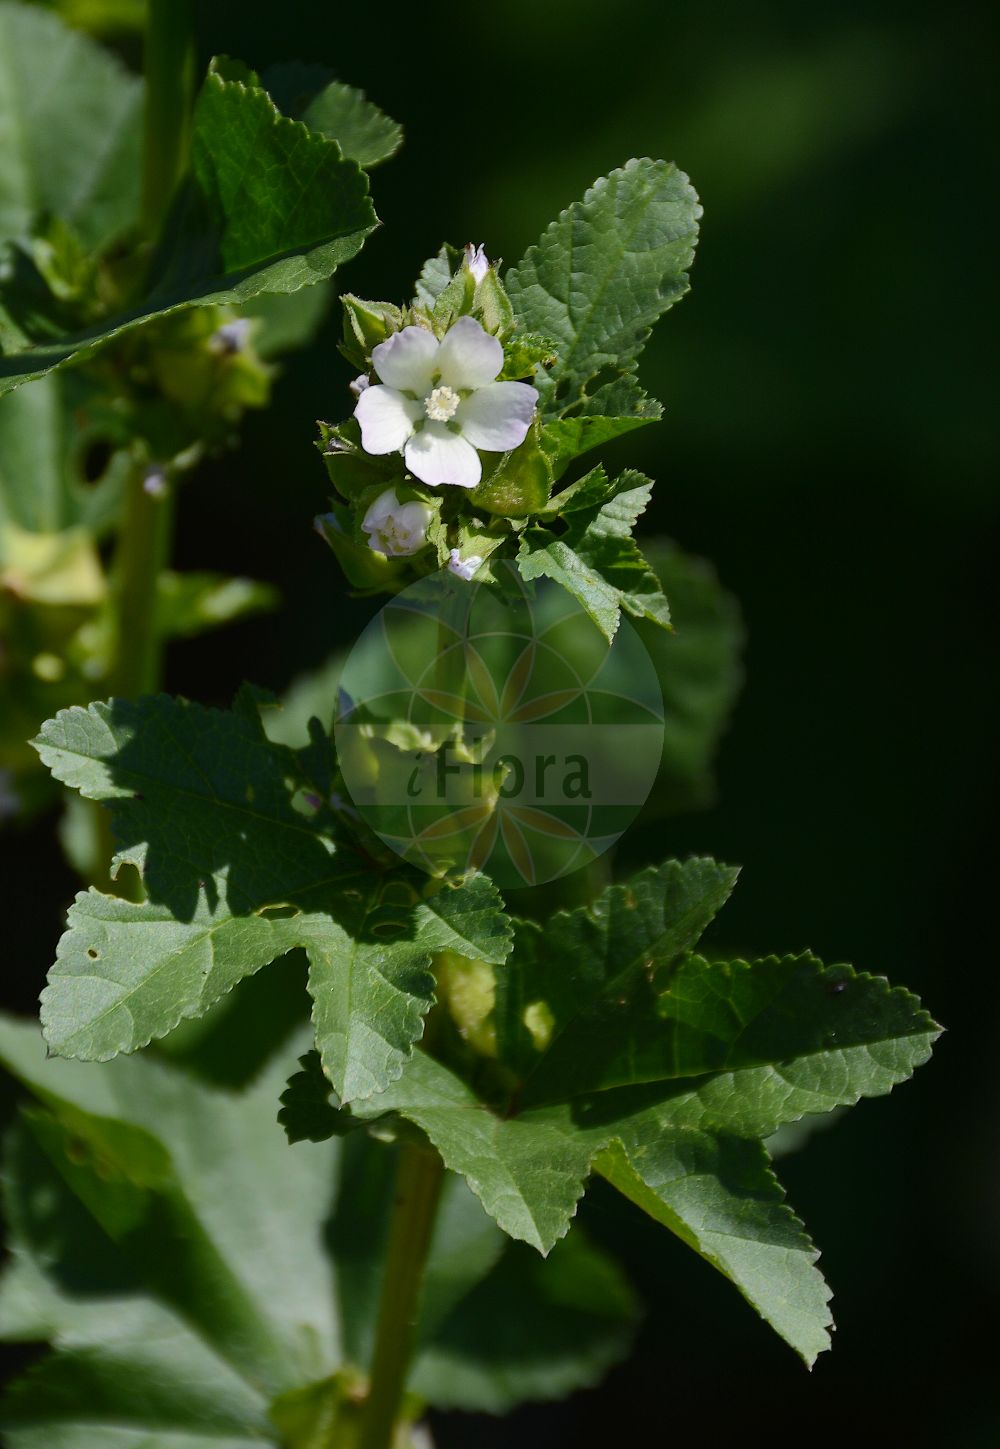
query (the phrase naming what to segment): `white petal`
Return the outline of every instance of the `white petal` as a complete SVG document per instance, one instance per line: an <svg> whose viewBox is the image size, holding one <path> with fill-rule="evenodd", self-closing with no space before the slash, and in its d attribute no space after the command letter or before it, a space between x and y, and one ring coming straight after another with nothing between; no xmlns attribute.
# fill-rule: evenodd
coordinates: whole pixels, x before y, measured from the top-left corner
<svg viewBox="0 0 1000 1449"><path fill-rule="evenodd" d="M464 561L461 557L459 549L455 548L450 551L447 567L450 572L466 581L470 582L483 563L483 556L471 555Z"/></svg>
<svg viewBox="0 0 1000 1449"><path fill-rule="evenodd" d="M428 422L420 432L413 435L405 446L405 464L417 478L429 485L449 484L469 488L475 487L480 481L482 472L480 459L472 445L442 423Z"/></svg>
<svg viewBox="0 0 1000 1449"><path fill-rule="evenodd" d="M465 248L465 264L477 284L488 273L490 264L485 251L485 244L468 243Z"/></svg>
<svg viewBox="0 0 1000 1449"><path fill-rule="evenodd" d="M372 361L381 381L391 387L412 392L423 398L430 390L432 377L437 368L438 342L430 332L421 327L409 326L394 334L373 349Z"/></svg>
<svg viewBox="0 0 1000 1449"><path fill-rule="evenodd" d="M524 440L538 401L538 392L525 383L504 381L490 384L477 390L460 404L455 420L460 425L462 433L475 447L493 451L505 451L519 446Z"/></svg>
<svg viewBox="0 0 1000 1449"><path fill-rule="evenodd" d="M456 389L481 387L495 380L503 365L503 348L499 341L484 330L480 323L471 317L463 316L446 333L439 346L436 363L442 382Z"/></svg>
<svg viewBox="0 0 1000 1449"><path fill-rule="evenodd" d="M392 387L375 385L362 392L353 412L361 428L363 449L368 453L381 454L401 450L412 433L415 420L423 413L421 404L406 398Z"/></svg>
<svg viewBox="0 0 1000 1449"><path fill-rule="evenodd" d="M390 488L380 494L371 504L365 514L361 527L366 531L375 531L391 515L398 512L400 508L400 503L394 489Z"/></svg>

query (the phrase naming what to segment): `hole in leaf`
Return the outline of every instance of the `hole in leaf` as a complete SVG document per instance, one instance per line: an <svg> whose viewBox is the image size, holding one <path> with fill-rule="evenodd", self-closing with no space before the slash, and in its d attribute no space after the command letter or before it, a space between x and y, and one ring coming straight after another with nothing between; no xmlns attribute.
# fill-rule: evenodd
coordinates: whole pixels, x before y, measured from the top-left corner
<svg viewBox="0 0 1000 1449"><path fill-rule="evenodd" d="M379 936L388 937L398 935L406 930L406 924L398 921L382 921L373 925L371 929L373 934Z"/></svg>
<svg viewBox="0 0 1000 1449"><path fill-rule="evenodd" d="M292 919L300 915L300 907L288 904L275 904L262 907L255 913L260 917L273 920Z"/></svg>
<svg viewBox="0 0 1000 1449"><path fill-rule="evenodd" d="M90 959L95 960L99 959L99 952L95 949L91 947L87 949L87 954Z"/></svg>

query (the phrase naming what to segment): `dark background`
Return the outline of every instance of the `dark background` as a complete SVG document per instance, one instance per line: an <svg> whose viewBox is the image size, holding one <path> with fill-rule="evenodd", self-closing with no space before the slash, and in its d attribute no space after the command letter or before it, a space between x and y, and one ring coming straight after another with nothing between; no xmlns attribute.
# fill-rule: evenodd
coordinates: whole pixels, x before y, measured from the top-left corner
<svg viewBox="0 0 1000 1449"><path fill-rule="evenodd" d="M446 238L515 260L562 205L630 155L667 156L691 173L706 207L692 294L661 325L643 360L643 383L667 404L666 420L608 450L659 479L649 526L710 557L741 602L748 626L747 685L720 759L720 804L635 838L625 852L637 858L704 850L745 866L724 927L744 951L810 948L916 988L948 1029L931 1064L891 1099L867 1103L780 1165L792 1201L823 1248L838 1324L834 1350L809 1374L720 1277L609 1193L592 1192L582 1214L592 1233L621 1250L650 1308L635 1356L597 1391L497 1422L447 1415L436 1426L439 1447L784 1442L990 1446L1000 1444L1000 1406L993 1391L998 1245L995 933L988 923L996 776L993 648L997 611L990 565L997 518L985 360L994 343L984 293L996 246L985 224L985 97L992 80L984 9L884 3L561 3L319 5L218 0L201 8L202 49L237 54L255 66L292 58L328 63L405 124L407 146L372 182L384 228L337 281L362 295L404 298L420 262ZM277 689L350 637L372 606L345 601L337 567L309 528L326 492L313 421L349 410L334 318L316 344L285 367L270 411L246 420L241 450L204 468L182 497L177 562L270 578L284 590L285 612L173 650L169 688L223 703L244 676ZM2 866L9 898L33 900L50 927L41 945L31 911L15 919L4 948L13 1004L32 1010L73 884L43 825L16 839Z"/></svg>

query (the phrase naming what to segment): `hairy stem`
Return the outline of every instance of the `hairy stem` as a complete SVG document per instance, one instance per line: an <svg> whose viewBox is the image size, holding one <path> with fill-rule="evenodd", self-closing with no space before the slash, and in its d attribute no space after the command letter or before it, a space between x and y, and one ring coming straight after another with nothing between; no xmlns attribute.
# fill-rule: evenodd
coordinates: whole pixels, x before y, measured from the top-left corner
<svg viewBox="0 0 1000 1449"><path fill-rule="evenodd" d="M156 240L180 179L186 167L189 147L196 61L194 37L194 0L149 0L144 59L146 83L142 209L143 230L148 240Z"/></svg>
<svg viewBox="0 0 1000 1449"><path fill-rule="evenodd" d="M368 1395L362 1415L359 1449L392 1449L414 1344L424 1272L443 1180L443 1163L436 1152L404 1144L399 1164Z"/></svg>

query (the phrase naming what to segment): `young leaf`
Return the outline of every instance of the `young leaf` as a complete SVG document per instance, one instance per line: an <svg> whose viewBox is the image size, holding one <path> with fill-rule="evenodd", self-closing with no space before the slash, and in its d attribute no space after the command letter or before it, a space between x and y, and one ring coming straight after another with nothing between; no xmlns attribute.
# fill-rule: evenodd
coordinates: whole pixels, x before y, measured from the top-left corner
<svg viewBox="0 0 1000 1449"><path fill-rule="evenodd" d="M554 580L577 598L609 640L615 637L622 607L635 617L649 619L666 629L670 627L669 607L660 584L631 535L634 524L647 505L653 483L629 469L610 485L596 469L588 492L573 493L573 511L567 514L568 529L560 535L538 524L525 530L517 557L521 574L529 580L544 576ZM552 512L565 501L559 494L550 505ZM597 495L592 506L583 506L593 494Z"/></svg>
<svg viewBox="0 0 1000 1449"><path fill-rule="evenodd" d="M588 397L594 382L631 372L653 324L688 288L687 268L692 261L701 207L687 177L671 163L635 159L596 183L581 200L562 213L505 279L520 325L554 340L558 358L547 376L540 377L545 418L560 416Z"/></svg>
<svg viewBox="0 0 1000 1449"><path fill-rule="evenodd" d="M318 1043L339 1096L346 1101L378 1091L402 1069L432 998L431 954L446 947L499 964L509 951L508 927L495 890L483 877L436 893L426 878L385 880L352 851L341 852L315 812L298 807L295 792L305 784L295 754L266 740L255 710L226 713L160 697L67 710L44 726L36 747L55 776L89 798L111 802L114 834L122 844L115 863L140 869L148 898L140 905L92 890L77 896L45 991L41 1016L51 1050L95 1061L137 1049L205 1010L246 976L299 945L309 954Z"/></svg>
<svg viewBox="0 0 1000 1449"><path fill-rule="evenodd" d="M68 336L54 301L31 291L28 277L16 278L0 297L0 336L5 354L0 360L0 392L6 391L159 316L196 304L242 304L262 293L291 294L303 286L328 279L338 267L356 254L378 222L368 195L368 178L356 162L345 159L337 142L280 113L249 71L221 60L211 66L197 104L192 139L192 177L158 261L147 297L137 306Z"/></svg>

